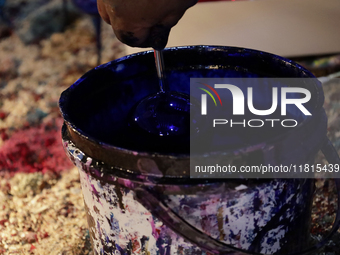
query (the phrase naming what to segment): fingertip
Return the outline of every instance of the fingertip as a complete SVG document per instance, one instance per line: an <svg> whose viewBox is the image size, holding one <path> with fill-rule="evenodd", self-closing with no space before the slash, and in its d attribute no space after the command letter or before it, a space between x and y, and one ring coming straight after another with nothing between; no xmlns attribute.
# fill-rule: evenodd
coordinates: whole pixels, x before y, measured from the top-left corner
<svg viewBox="0 0 340 255"><path fill-rule="evenodd" d="M158 50L163 50L166 46L168 41L168 37L166 38L162 37L164 38L160 38L150 43L152 44L150 45L153 49Z"/></svg>
<svg viewBox="0 0 340 255"><path fill-rule="evenodd" d="M115 30L116 26L112 26L114 30L116 37L123 43L129 46L134 47L146 48L151 47L157 50L164 49L167 44L169 35L171 28L167 27L163 25L157 25L150 28L139 28L137 29L125 26L120 25L120 27L124 27L127 29L116 29Z"/></svg>
<svg viewBox="0 0 340 255"><path fill-rule="evenodd" d="M119 40L123 43L129 45L127 46L135 47L139 47L139 41L140 41L138 37L137 38L133 32L124 31L120 30L114 30L114 32L118 40Z"/></svg>
<svg viewBox="0 0 340 255"><path fill-rule="evenodd" d="M149 43L151 47L157 50L161 50L165 48L167 44L169 35L171 28L167 27L163 25L157 25L153 27L152 26L148 40Z"/></svg>
<svg viewBox="0 0 340 255"><path fill-rule="evenodd" d="M101 17L107 24L111 25L110 17L109 16L106 11L104 4L102 1L103 0L97 0L97 7L99 14Z"/></svg>

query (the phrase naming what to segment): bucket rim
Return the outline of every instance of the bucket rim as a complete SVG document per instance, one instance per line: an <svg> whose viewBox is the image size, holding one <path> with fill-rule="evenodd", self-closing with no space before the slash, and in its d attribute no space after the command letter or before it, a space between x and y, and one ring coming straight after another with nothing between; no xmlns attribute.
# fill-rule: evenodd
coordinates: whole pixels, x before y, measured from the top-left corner
<svg viewBox="0 0 340 255"><path fill-rule="evenodd" d="M150 158L168 159L172 161L182 160L186 161L190 159L191 155L190 154L184 154L152 152L140 150L135 150L116 146L99 140L88 134L72 123L72 120L67 112L67 106L66 102L71 92L81 85L82 81L93 74L98 70L110 67L118 64L127 60L138 58L145 55L153 54L153 50L148 50L128 55L120 58L98 66L92 69L87 72L61 94L59 101L59 109L69 132L70 132L72 142L76 136L77 138L75 143L78 147L78 142L81 141L82 145L80 149L90 156L93 157L83 148L91 144L97 148L101 148L116 153L120 154ZM284 64L290 65L301 73L301 77L310 78L316 78L310 71L291 60L274 54L258 50L240 47L211 45L192 45L190 46L183 46L164 48L165 52L177 51L199 51L197 50L228 52L249 53L254 56L259 55L270 58L273 61L278 61ZM302 121L302 122L292 130L288 131L283 134L280 134L272 138L267 139L256 145L249 145L245 147L220 151L219 152L225 154L233 154L236 152L248 151L246 152L257 150L262 146L273 143L283 137L288 135L292 132L296 132L307 125L311 118ZM323 91L321 86L319 83L317 88L318 94L318 98L321 98L318 108L322 110L323 98ZM217 151L211 153L218 153Z"/></svg>

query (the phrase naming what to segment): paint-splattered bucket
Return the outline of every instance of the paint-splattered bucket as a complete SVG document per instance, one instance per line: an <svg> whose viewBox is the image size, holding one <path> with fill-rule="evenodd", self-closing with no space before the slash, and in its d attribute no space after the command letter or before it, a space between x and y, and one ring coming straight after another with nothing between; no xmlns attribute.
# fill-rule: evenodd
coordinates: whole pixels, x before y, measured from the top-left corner
<svg viewBox="0 0 340 255"><path fill-rule="evenodd" d="M157 80L152 51L125 57L95 68L87 73L61 95L60 106L65 122L62 132L64 147L68 155L79 169L92 243L95 254L148 254L152 255L193 254L305 254L323 245L328 238L313 246L309 245L309 232L314 184L313 179L283 179L215 180L189 179L189 155L175 152L160 153L162 147L167 146L166 142L158 144L160 151L151 144L150 137L141 135L130 128L128 124L133 107L143 98L158 91ZM237 77L246 77L250 72L264 76L277 77L314 77L307 70L286 59L267 53L246 49L228 47L193 46L166 49L164 53L167 77L171 83L172 90L189 93L189 76L210 75L204 67L213 65L218 69L222 69ZM321 116L316 126L309 123L303 123L304 129L296 129L296 133L310 130L312 135L307 137L310 149L306 157L311 164L316 154L321 148L330 162L339 164L339 158L326 138L327 121L323 108L323 93L321 85L315 88L318 100L314 108ZM289 153L291 149L284 136L277 140L273 139L273 148L290 157L300 157ZM338 215L329 236L336 231L340 219ZM254 151L244 150L245 155Z"/></svg>

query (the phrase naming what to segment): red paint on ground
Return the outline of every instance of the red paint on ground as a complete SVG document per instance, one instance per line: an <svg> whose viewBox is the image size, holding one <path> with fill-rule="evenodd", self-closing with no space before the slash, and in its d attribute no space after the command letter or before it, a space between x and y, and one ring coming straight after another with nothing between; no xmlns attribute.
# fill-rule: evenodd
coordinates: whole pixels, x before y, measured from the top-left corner
<svg viewBox="0 0 340 255"><path fill-rule="evenodd" d="M35 249L37 248L32 244L31 243L30 252L31 252Z"/></svg>
<svg viewBox="0 0 340 255"><path fill-rule="evenodd" d="M57 173L64 170L69 170L73 165L66 155L62 147L61 130L63 119L60 117L52 121L40 125L36 127L31 127L20 130L15 133L3 143L3 144L0 148L0 171L8 172L12 175L18 172L32 173L33 172L40 172L44 173L50 171Z"/></svg>
<svg viewBox="0 0 340 255"><path fill-rule="evenodd" d="M0 112L0 119L3 120L7 117L7 114L5 112L1 111Z"/></svg>

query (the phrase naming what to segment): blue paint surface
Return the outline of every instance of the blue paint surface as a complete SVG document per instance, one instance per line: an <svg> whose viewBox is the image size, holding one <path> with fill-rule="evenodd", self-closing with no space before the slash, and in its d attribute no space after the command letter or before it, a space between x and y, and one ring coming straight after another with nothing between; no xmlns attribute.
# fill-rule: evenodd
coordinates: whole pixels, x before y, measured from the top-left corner
<svg viewBox="0 0 340 255"><path fill-rule="evenodd" d="M125 57L98 67L83 76L63 94L60 100L61 109L65 119L74 125L80 133L98 142L132 150L166 153L175 152L185 154L189 154L189 138L187 134L174 137L161 136L151 134L135 125L134 116L135 108L142 99L158 92L159 86L152 51ZM190 94L190 78L233 77L237 78L264 77L310 77L311 75L308 71L297 65L293 67L289 60L266 53L246 49L226 47L194 46L165 49L164 53L165 73L171 91L175 91L186 94ZM276 136L281 130L272 131L254 135L254 129L244 132L244 138L249 145L262 140L263 136L270 137ZM225 141L217 138L215 146L219 144L226 145ZM167 129L171 129L172 122L167 120ZM267 100L261 100L267 105L271 102L271 98ZM189 126L189 120L184 120ZM239 141L235 139L236 146Z"/></svg>

